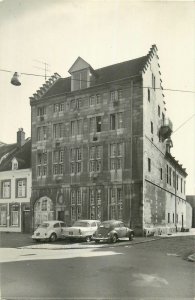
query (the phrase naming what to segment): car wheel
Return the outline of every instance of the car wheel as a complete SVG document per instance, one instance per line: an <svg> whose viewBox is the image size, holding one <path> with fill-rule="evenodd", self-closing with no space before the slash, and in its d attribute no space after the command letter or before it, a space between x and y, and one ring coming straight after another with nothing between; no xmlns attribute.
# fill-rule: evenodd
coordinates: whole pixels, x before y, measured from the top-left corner
<svg viewBox="0 0 195 300"><path fill-rule="evenodd" d="M131 232L129 235L129 241L133 240L133 234Z"/></svg>
<svg viewBox="0 0 195 300"><path fill-rule="evenodd" d="M97 244L101 242L99 240L95 240L95 244L96 242Z"/></svg>
<svg viewBox="0 0 195 300"><path fill-rule="evenodd" d="M37 239L33 239L34 242L39 242L39 240Z"/></svg>
<svg viewBox="0 0 195 300"><path fill-rule="evenodd" d="M85 240L87 241L85 242L90 242L91 241L91 237L89 236L87 236Z"/></svg>
<svg viewBox="0 0 195 300"><path fill-rule="evenodd" d="M112 244L113 243L116 243L117 241L117 236L118 235L114 234L111 239Z"/></svg>
<svg viewBox="0 0 195 300"><path fill-rule="evenodd" d="M55 242L57 239L57 235L54 233L52 233L50 237L50 242Z"/></svg>

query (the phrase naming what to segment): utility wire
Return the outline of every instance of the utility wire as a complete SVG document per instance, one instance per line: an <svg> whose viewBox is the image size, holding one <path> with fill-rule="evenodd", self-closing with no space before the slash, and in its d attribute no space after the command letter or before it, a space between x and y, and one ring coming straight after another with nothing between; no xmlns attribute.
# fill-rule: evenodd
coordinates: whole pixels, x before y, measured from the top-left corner
<svg viewBox="0 0 195 300"><path fill-rule="evenodd" d="M22 72L19 74L26 75L34 76L45 77L52 77L49 75L50 76L45 75L47 76L44 75L31 73L26 73ZM8 70L0 69L0 71L12 73L15 73L12 71Z"/></svg>
<svg viewBox="0 0 195 300"><path fill-rule="evenodd" d="M159 88L157 87L153 88L155 87L151 87L133 86L136 88L149 89L147 88L155 90L167 91L178 92L191 93L195 94L195 91L189 90L172 89L168 88L159 87ZM45 73L45 75L30 73L26 73L22 72L19 74L25 75L41 77L46 77L44 78L48 77L48 78L52 76L50 75L46 75ZM75 81L91 83L94 82L89 80L75 79L71 78L71 80ZM0 71L4 72L15 73L12 71L8 70L0 69ZM121 78L120 80L124 79L128 79L126 78Z"/></svg>
<svg viewBox="0 0 195 300"><path fill-rule="evenodd" d="M190 120L195 116L195 114L194 114L184 122L174 131L172 132L174 133L180 129L182 127Z"/></svg>

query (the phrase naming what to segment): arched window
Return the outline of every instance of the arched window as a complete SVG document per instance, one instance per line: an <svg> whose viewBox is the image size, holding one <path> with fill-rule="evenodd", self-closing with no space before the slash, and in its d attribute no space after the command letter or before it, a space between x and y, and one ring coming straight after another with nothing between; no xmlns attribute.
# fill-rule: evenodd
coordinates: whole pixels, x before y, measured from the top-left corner
<svg viewBox="0 0 195 300"><path fill-rule="evenodd" d="M42 222L49 220L54 220L54 212L53 203L51 199L45 196L46 197L41 197L40 199L35 202L34 209L34 226L36 227L41 224L42 224Z"/></svg>

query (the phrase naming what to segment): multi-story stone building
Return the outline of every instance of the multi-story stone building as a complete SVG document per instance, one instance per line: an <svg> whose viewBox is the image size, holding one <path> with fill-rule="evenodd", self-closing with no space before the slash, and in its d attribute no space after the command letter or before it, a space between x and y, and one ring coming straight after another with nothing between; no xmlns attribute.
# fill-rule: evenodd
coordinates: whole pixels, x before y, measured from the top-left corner
<svg viewBox="0 0 195 300"><path fill-rule="evenodd" d="M172 126L171 121L167 118L157 48L154 44L148 54L139 58L94 70L86 61L79 57L69 70L71 77L61 79L57 73L30 98L32 122L32 195L31 202L33 213L33 222L34 226L46 219L61 219L70 224L77 219L82 218L86 219L91 218L104 220L109 219L121 219L132 227L138 233L142 233L144 228L154 227L159 231L185 226L185 182L187 174L180 164L170 154Z"/></svg>
<svg viewBox="0 0 195 300"><path fill-rule="evenodd" d="M11 144L0 144L0 231L13 232L30 232L30 218L31 220L30 211L31 185L32 180L31 177L31 139L25 139L25 134L22 128L20 128L17 133L17 143Z"/></svg>

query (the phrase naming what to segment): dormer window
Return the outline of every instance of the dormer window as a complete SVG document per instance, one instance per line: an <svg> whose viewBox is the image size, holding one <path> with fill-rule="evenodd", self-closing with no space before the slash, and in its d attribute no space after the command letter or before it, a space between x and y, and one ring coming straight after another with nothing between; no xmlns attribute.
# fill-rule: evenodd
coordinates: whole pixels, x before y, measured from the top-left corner
<svg viewBox="0 0 195 300"><path fill-rule="evenodd" d="M18 168L18 162L16 158L13 158L12 161L12 170L17 170Z"/></svg>
<svg viewBox="0 0 195 300"><path fill-rule="evenodd" d="M71 85L74 91L77 90L83 89L88 87L88 72L90 71L86 70L82 70L84 71L74 72L76 73L72 74L71 82L72 80L72 85Z"/></svg>
<svg viewBox="0 0 195 300"><path fill-rule="evenodd" d="M93 79L94 75L94 71L90 65L84 60L80 57L78 57L74 64L72 66L69 70L69 72L71 75L71 91L74 91L87 88L90 87L90 83Z"/></svg>

